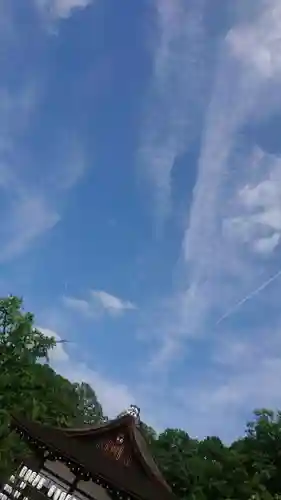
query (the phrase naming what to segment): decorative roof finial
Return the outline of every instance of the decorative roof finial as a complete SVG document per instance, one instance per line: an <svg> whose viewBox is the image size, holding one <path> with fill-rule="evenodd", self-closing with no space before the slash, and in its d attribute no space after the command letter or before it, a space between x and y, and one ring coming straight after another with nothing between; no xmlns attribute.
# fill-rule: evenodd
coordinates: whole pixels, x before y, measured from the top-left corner
<svg viewBox="0 0 281 500"><path fill-rule="evenodd" d="M135 420L138 425L140 422L140 408L138 406L134 405L130 405L130 407L127 411L127 414L132 416Z"/></svg>
<svg viewBox="0 0 281 500"><path fill-rule="evenodd" d="M132 416L135 420L136 424L139 425L140 423L140 409L138 406L134 405L130 405L130 407L126 410L119 414L118 418L128 415Z"/></svg>

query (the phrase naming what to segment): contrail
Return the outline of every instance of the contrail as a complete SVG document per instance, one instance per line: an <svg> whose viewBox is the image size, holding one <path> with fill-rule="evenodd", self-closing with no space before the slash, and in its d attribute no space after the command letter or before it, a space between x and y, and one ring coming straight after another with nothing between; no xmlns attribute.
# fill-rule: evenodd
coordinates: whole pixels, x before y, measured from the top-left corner
<svg viewBox="0 0 281 500"><path fill-rule="evenodd" d="M273 282L281 276L281 268L279 271L267 280L261 285L252 292L237 303L224 314L222 315L216 323L216 325L219 325L222 321L226 319L246 302L250 300L257 295L266 288Z"/></svg>

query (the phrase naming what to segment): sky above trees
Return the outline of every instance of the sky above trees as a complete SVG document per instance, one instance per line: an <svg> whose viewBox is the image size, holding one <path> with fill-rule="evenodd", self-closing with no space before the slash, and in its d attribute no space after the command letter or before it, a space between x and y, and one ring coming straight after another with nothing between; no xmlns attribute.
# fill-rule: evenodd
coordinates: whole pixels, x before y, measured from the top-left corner
<svg viewBox="0 0 281 500"><path fill-rule="evenodd" d="M217 435L229 441L241 434L253 408L279 406L280 350L280 287L281 177L279 132L281 104L279 87L281 78L280 49L281 5L279 0L202 0L155 0L148 2L101 0L25 0L2 0L0 7L0 180L1 199L0 292L3 297L11 293L25 298L26 307L34 312L40 330L70 342L58 346L51 356L52 366L68 379L87 382L96 389L106 414L115 415L133 402L140 406L146 422L160 430L170 426L186 429L194 436Z"/></svg>

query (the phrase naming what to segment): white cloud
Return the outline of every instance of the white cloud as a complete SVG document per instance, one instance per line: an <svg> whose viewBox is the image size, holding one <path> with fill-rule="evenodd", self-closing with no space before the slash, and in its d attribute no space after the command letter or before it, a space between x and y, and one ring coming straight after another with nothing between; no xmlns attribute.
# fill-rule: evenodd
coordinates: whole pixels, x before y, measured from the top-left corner
<svg viewBox="0 0 281 500"><path fill-rule="evenodd" d="M258 253L268 255L278 246L281 235L281 160L278 158L259 151L259 162L255 164L255 174L258 180L251 185L246 183L238 193L236 203L236 208L237 214L230 218L224 221L224 228L229 237L239 238L246 243ZM263 180L259 180L261 174Z"/></svg>
<svg viewBox="0 0 281 500"><path fill-rule="evenodd" d="M167 366L171 359L179 359L181 355L182 348L181 344L178 339L171 335L171 333L169 330L169 334L164 337L166 338L161 338L161 343L160 347L157 352L154 352L150 360L149 364L145 366L146 372L148 369L154 372L160 371L164 369L165 370Z"/></svg>
<svg viewBox="0 0 281 500"><path fill-rule="evenodd" d="M228 37L222 48L218 73L212 97L207 114L204 137L198 168L198 176L187 230L184 242L184 255L187 263L192 264L190 280L209 282L211 286L217 281L221 282L226 278L231 278L233 270L239 272L239 267L243 271L236 286L243 290L245 283L252 271L248 260L241 257L239 244L249 240L255 244L255 239L272 236L271 231L275 231L280 209L279 186L274 187L276 176L280 177L280 163L278 159L261 151L246 151L241 155L238 148L240 138L239 131L251 116L252 110L259 104L260 90L268 84L267 78L258 76L255 80L245 64L237 67L237 62L233 60L227 47L229 42ZM267 18L272 2L267 2L257 22L252 24L251 29L259 31L261 23ZM220 231L223 223L232 221L236 240L229 239L229 234ZM209 306L213 307L218 298L211 296ZM240 32L240 26L233 28L232 33ZM248 269L247 277L242 278L246 266ZM275 192L273 197L271 192L273 188ZM262 231L269 231L265 235Z"/></svg>
<svg viewBox="0 0 281 500"><path fill-rule="evenodd" d="M12 259L20 254L28 248L36 239L47 231L51 229L59 222L60 218L58 214L50 208L42 196L33 196L31 194L26 197L20 197L15 200L8 209L8 224L4 224L0 230L1 237L0 254L0 261L4 261Z"/></svg>
<svg viewBox="0 0 281 500"><path fill-rule="evenodd" d="M276 248L279 245L281 236L280 233L274 232L271 236L267 237L261 238L255 241L254 246L255 251L258 253L267 255L272 253Z"/></svg>
<svg viewBox="0 0 281 500"><path fill-rule="evenodd" d="M240 414L257 406L275 406L279 401L277 382L280 376L280 346L268 352L266 345L273 345L273 316L267 316L266 324L261 321L259 325L247 339L230 339L224 330L230 325L226 322L216 329L215 322L217 317L261 283L260 270L255 257L256 252L264 254L273 251L280 242L281 198L280 184L281 167L279 158L246 144L240 132L248 121L262 116L257 110L267 113L271 111L272 99L278 104L274 85L280 77L279 60L281 48L280 30L281 14L279 2L260 2L258 18L249 25L242 24L233 28L223 45L214 90L207 114L204 137L198 168L198 176L189 221L184 240L184 256L189 272L189 282L198 284L198 292L191 308L189 301L185 302L186 322L196 319L194 327L198 335L202 334L215 346L215 335L221 335L229 360L229 373L221 364L207 368L206 378L195 385L193 394L183 389L179 398L186 414L188 410L186 401L196 405L195 419L210 430L210 413L214 432L219 433L225 416L232 412L234 427ZM273 274L270 267L262 267L264 277ZM258 357L255 350L261 342ZM235 329L233 335L238 335Z"/></svg>
<svg viewBox="0 0 281 500"><path fill-rule="evenodd" d="M39 83L30 81L27 85L24 81L15 92L7 86L0 87L0 189L3 206L2 221L0 232L1 239L0 250L0 261L5 261L16 257L30 248L36 240L50 230L59 222L61 205L67 191L75 186L85 172L87 165L84 154L78 140L69 142L70 133L66 141L58 141L59 149L53 145L50 154L50 162L55 166L50 169L48 163L47 168L40 164L41 170L39 183L34 172L35 165L32 164L32 152L26 152L24 139L32 127L33 119L40 106L40 97L43 92ZM25 161L26 157L31 158L30 165Z"/></svg>
<svg viewBox="0 0 281 500"><path fill-rule="evenodd" d="M281 78L280 32L281 26L281 6L279 0L267 0L262 3L260 2L257 16L250 22L246 22L229 32L228 39L233 54L244 63L246 67L252 69L262 78Z"/></svg>
<svg viewBox="0 0 281 500"><path fill-rule="evenodd" d="M116 296L110 294L104 291L98 290L91 290L91 294L97 306L103 309L111 315L117 315L121 314L125 311L132 310L136 309L136 306L132 302L124 300Z"/></svg>
<svg viewBox="0 0 281 500"><path fill-rule="evenodd" d="M88 300L75 298L76 297L63 297L63 302L65 306L81 314L86 317L90 317L99 318L101 315L106 314L112 316L121 316L124 312L136 309L136 305L129 301L125 300L101 290L92 290L90 293L90 297Z"/></svg>
<svg viewBox="0 0 281 500"><path fill-rule="evenodd" d="M71 16L72 13L77 9L84 9L92 3L92 0L35 0L36 5L45 13L49 15L54 19L60 18L65 19Z"/></svg>
<svg viewBox="0 0 281 500"><path fill-rule="evenodd" d="M246 366L252 364L253 358L257 356L257 349L259 349L259 346L253 346L251 342L247 341L244 339L231 337L229 335L223 338L219 338L215 344L214 352L212 358L215 364L231 367L235 367L240 366L241 369Z"/></svg>
<svg viewBox="0 0 281 500"><path fill-rule="evenodd" d="M1 113L0 124L0 188L3 205L2 222L0 232L1 237L0 254L0 260L4 261L14 258L27 249L41 235L55 226L60 218L55 208L45 195L25 180L23 169L20 163L20 159L16 158L16 149L17 141L28 128L34 112L38 103L38 95L37 86L30 84L19 89L17 93L12 93L5 87L0 88L0 109ZM11 159L7 162L7 156Z"/></svg>
<svg viewBox="0 0 281 500"><path fill-rule="evenodd" d="M198 176L183 244L184 268L179 272L188 277L188 282L167 307L166 300L162 309L169 310L170 317L167 322L166 313L161 334L163 339L160 359L165 351L165 363L171 352L172 359L177 351L178 338L182 343L185 338L203 335L211 321L215 322L222 312L259 284L259 276L252 273L251 252L264 255L274 250L279 241L278 230L274 228L278 222L280 197L275 197L275 210L265 205L250 209L238 194L248 185L253 188L281 169L279 160L255 147L253 151L249 150L242 156L239 150L241 137L238 133L248 120L267 112L278 97L274 89L269 90L273 75L251 70L234 46L243 30L251 29L251 37L255 31L261 45L278 53L278 26L273 35L275 43L271 46L266 37L259 37L264 30L268 30L268 20L278 12L272 13L276 2L269 1L258 4L257 18L247 16L252 20L251 26L243 21L243 10L246 18L250 5L239 2L239 22L221 42L217 60L217 71L214 79L210 102L205 116L205 130L202 136L202 145L198 166ZM161 36L156 52L153 85L155 102L161 107L161 115L157 106L151 106L151 130L146 122L147 135L142 145L147 155L147 169L165 206L169 194L171 173L175 157L187 148L191 137L188 125L197 121L201 109L192 106L192 100L197 101L195 89L202 93L205 83L206 75L194 61L191 71L188 62L194 51L204 59L205 35L203 25L203 3L197 2L185 11L182 3L158 1L158 11ZM247 257L241 258L245 245L249 247ZM204 107L205 99L199 98L200 107ZM197 84L190 87L189 78ZM265 97L268 101L262 102L261 97Z"/></svg>
<svg viewBox="0 0 281 500"><path fill-rule="evenodd" d="M54 331L47 328L43 328L39 326L38 329L40 331L47 337L53 337L58 342L54 348L50 350L49 355L49 359L52 364L59 363L69 362L69 356L64 347L64 343L62 341L63 339Z"/></svg>
<svg viewBox="0 0 281 500"><path fill-rule="evenodd" d="M171 178L172 170L179 155L183 154L188 148L189 144L198 132L201 111L206 98L206 92L204 87L207 62L204 57L205 37L202 19L205 0L192 0L185 4L180 0L156 0L156 12L157 16L155 33L157 37L155 51L153 56L154 60L152 80L149 95L147 101L147 112L143 127L143 132L140 147L140 162L141 170L155 188L156 208L157 213L161 218L166 214L170 204Z"/></svg>
<svg viewBox="0 0 281 500"><path fill-rule="evenodd" d="M244 1L239 2L239 22L221 42L217 60L217 71L209 105L206 112L205 125L198 164L198 174L183 244L183 259L180 263L181 287L167 309L167 301L163 304L164 318L157 327L162 333L162 349L159 354L165 353L163 364L166 370L168 361L175 361L171 368L178 368L178 351L168 347L180 344L183 354L192 356L194 348L196 358L200 359L200 371L196 380L194 364L192 359L192 382L187 374L178 393L176 387L169 393L174 399L177 425L184 425L188 413L190 429L212 428L219 433L231 408L233 428L242 412L249 412L256 406L275 406L279 401L278 385L275 381L280 379L281 357L280 345L269 351L264 347L272 344L275 318L271 309L260 317L259 313L268 297L274 296L278 283L265 293L250 295L257 305L255 315L250 317L252 324L258 315L260 322L249 338L236 339L237 331L229 320L216 326L218 318L274 274L275 262L260 258L276 249L280 239L281 191L281 171L280 158L247 141L246 125L269 116L272 112L281 113L279 60L281 51L280 25L281 21L280 1L261 1L255 3L257 17L247 15L251 4ZM228 343L229 373L221 362L212 365L209 355L216 344L217 335ZM251 353L260 341L259 361L251 357ZM165 399L168 389L157 385L157 390ZM189 109L181 97L181 109L188 115ZM167 143L164 139L158 146L164 155ZM250 307L249 300L240 307L239 312L245 312L246 306ZM229 328L235 340L226 336ZM206 359L206 367L202 363L202 358ZM178 68L177 79L182 74ZM237 321L238 309L234 309ZM245 44L240 37L245 37ZM159 405L163 408L163 400Z"/></svg>
<svg viewBox="0 0 281 500"><path fill-rule="evenodd" d="M21 60L23 56L22 47L26 46L24 35L17 21L16 9L7 2L2 2L0 8L7 30L1 32L2 43L5 57L1 59L0 114L0 190L2 205L2 212L0 256L1 262L14 258L29 249L37 239L53 228L59 221L68 190L74 187L85 172L88 164L85 157L85 152L76 130L72 131L72 124L55 134L55 140L52 138L52 126L44 139L44 159L38 164L37 148L30 147L30 137L45 97L46 87L41 71L34 73L34 68L29 72L29 64L14 82L13 67L5 62L11 59ZM73 9L86 6L89 2L68 0L38 0L38 7L62 17L69 15ZM39 32L35 30L39 38Z"/></svg>
<svg viewBox="0 0 281 500"><path fill-rule="evenodd" d="M66 141L62 143L61 154L62 157L57 160L59 167L57 171L54 176L54 180L55 186L62 188L60 189L68 190L75 186L81 179L85 174L88 167L88 163L85 157L85 151L83 151L80 144L72 138L70 144L70 141Z"/></svg>
<svg viewBox="0 0 281 500"><path fill-rule="evenodd" d="M66 296L62 298L63 304L70 309L71 309L76 312L78 312L84 316L88 317L92 317L93 315L93 311L91 306L89 302L85 300L72 297L66 297Z"/></svg>

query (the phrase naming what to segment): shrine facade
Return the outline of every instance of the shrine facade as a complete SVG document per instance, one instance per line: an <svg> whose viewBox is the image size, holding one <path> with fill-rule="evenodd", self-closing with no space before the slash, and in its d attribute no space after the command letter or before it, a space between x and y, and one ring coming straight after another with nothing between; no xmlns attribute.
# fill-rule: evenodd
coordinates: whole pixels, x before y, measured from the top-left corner
<svg viewBox="0 0 281 500"><path fill-rule="evenodd" d="M25 461L3 486L0 495L0 500L9 500L13 499L26 500L175 500L172 490L166 482L151 454L144 436L141 430L138 407L132 406L130 410L118 418L98 425L79 429L66 429L51 427L16 416L12 417L12 427L28 445L32 452L32 458Z"/></svg>

